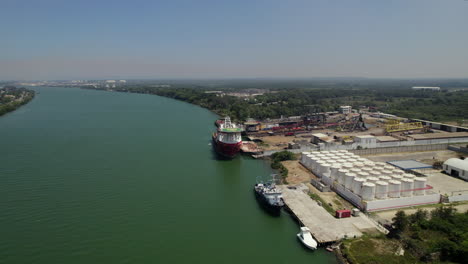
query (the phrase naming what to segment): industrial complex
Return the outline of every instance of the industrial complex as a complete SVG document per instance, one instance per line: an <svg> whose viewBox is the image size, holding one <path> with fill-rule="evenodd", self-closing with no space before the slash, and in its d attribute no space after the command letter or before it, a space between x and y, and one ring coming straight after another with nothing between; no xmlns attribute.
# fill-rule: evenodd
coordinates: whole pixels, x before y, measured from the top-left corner
<svg viewBox="0 0 468 264"><path fill-rule="evenodd" d="M411 173L407 173L403 170L387 163L379 162L374 162L345 150L338 151L306 152L302 153L300 162L307 168L311 170L320 180L321 184L326 185L357 207L365 211L374 211L392 209L418 205L431 204L440 202L440 194L431 191L432 187L426 184L427 180L423 177L418 177ZM425 168L424 164L419 164L413 161L420 168Z"/></svg>

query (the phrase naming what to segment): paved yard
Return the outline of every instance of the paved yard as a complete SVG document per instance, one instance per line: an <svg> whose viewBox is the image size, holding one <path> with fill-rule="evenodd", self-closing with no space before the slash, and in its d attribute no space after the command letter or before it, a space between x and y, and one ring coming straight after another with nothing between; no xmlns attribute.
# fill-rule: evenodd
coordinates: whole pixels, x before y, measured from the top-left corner
<svg viewBox="0 0 468 264"><path fill-rule="evenodd" d="M338 240L345 237L357 237L362 236L363 232L378 232L378 228L376 224L365 215L361 213L359 217L354 217L338 219L329 214L324 208L320 206L303 191L309 188L301 183L296 190L287 189L286 186L279 186L283 193L284 200L287 205L304 225L310 229L314 237L321 243L337 241Z"/></svg>

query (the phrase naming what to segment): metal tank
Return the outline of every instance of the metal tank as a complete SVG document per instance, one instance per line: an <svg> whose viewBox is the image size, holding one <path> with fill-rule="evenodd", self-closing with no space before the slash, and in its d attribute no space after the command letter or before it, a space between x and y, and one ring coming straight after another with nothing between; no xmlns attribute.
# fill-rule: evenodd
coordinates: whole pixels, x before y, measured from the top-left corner
<svg viewBox="0 0 468 264"><path fill-rule="evenodd" d="M401 182L401 196L404 197L409 197L413 196L414 182L412 179L403 179Z"/></svg>
<svg viewBox="0 0 468 264"><path fill-rule="evenodd" d="M375 197L378 199L387 199L388 189L388 183L384 181L378 181L375 183L376 187Z"/></svg>
<svg viewBox="0 0 468 264"><path fill-rule="evenodd" d="M373 183L366 182L362 184L361 195L361 199L369 201L374 200L375 195L376 191L376 185Z"/></svg>
<svg viewBox="0 0 468 264"><path fill-rule="evenodd" d="M369 174L369 173L362 171L355 174L359 175L358 176L358 177L366 179L371 176Z"/></svg>
<svg viewBox="0 0 468 264"><path fill-rule="evenodd" d="M388 193L388 197L393 198L398 198L400 197L401 183L400 181L392 180L390 180L389 183Z"/></svg>
<svg viewBox="0 0 468 264"><path fill-rule="evenodd" d="M358 195L361 195L361 191L363 183L365 183L365 179L357 177L356 176L353 180L352 188L352 192Z"/></svg>
<svg viewBox="0 0 468 264"><path fill-rule="evenodd" d="M330 169L330 178L334 180L337 180L338 176L338 171L341 167L341 166L337 164L333 164Z"/></svg>
<svg viewBox="0 0 468 264"><path fill-rule="evenodd" d="M357 162L353 163L354 167L359 168L360 168L364 167L364 163L360 162Z"/></svg>
<svg viewBox="0 0 468 264"><path fill-rule="evenodd" d="M385 176L380 176L379 179L381 181L387 182L387 183L391 180L393 179L389 176L387 176L383 175Z"/></svg>
<svg viewBox="0 0 468 264"><path fill-rule="evenodd" d="M393 180L401 181L403 178L403 176L401 175L396 175L395 174L391 175L391 176Z"/></svg>
<svg viewBox="0 0 468 264"><path fill-rule="evenodd" d="M414 177L414 190L413 194L416 195L424 195L426 190L425 191L427 179L425 178L420 177L416 177L415 179Z"/></svg>
<svg viewBox="0 0 468 264"><path fill-rule="evenodd" d="M326 164L322 164L321 167L320 172L319 172L322 177L325 176L329 177L330 173L331 164L329 163L324 163Z"/></svg>
<svg viewBox="0 0 468 264"><path fill-rule="evenodd" d="M413 179L417 177L413 174L409 173L406 173L402 175L405 179Z"/></svg>
<svg viewBox="0 0 468 264"><path fill-rule="evenodd" d="M349 172L345 174L345 188L348 188L346 189L350 190L352 189L353 181L356 176L356 174L351 172Z"/></svg>
<svg viewBox="0 0 468 264"><path fill-rule="evenodd" d="M371 177L367 177L366 180L366 182L375 183L380 180L379 178L370 176Z"/></svg>
<svg viewBox="0 0 468 264"><path fill-rule="evenodd" d="M349 170L344 168L342 168L338 170L338 175L337 179L340 184L344 185L345 179L345 174L349 172Z"/></svg>

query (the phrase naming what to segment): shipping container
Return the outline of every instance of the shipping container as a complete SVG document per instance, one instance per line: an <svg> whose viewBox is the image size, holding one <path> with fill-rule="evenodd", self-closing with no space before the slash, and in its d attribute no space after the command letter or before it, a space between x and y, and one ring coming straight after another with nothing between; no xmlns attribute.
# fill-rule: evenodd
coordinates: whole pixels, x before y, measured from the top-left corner
<svg viewBox="0 0 468 264"><path fill-rule="evenodd" d="M351 216L351 210L337 210L336 213L335 217L338 218L346 218Z"/></svg>

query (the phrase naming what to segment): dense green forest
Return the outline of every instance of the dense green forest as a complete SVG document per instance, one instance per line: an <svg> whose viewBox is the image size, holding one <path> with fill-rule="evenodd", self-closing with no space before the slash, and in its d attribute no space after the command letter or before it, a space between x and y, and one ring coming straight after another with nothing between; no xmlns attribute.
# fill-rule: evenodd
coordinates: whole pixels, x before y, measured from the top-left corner
<svg viewBox="0 0 468 264"><path fill-rule="evenodd" d="M223 116L228 115L237 120L244 120L248 118L262 119L271 118L277 118L281 116L294 116L319 111L334 111L341 105L350 105L356 108L363 106L372 107L374 110L398 115L402 117L425 119L436 121L460 121L468 118L468 90L457 89L459 83L451 83L455 88L438 91L425 91L413 90L405 83L394 84L390 82L363 84L351 81L350 83L331 83L327 82L310 87L300 82L294 82L293 84L269 83L269 86L261 82L256 85L248 83L237 83L230 85L219 83L208 85L178 83L164 88L152 85L145 84L122 87L113 89L119 91L154 94L188 102L207 108ZM247 97L236 97L225 94L231 92L244 93L259 89L263 94ZM214 90L218 93L205 93Z"/></svg>
<svg viewBox="0 0 468 264"><path fill-rule="evenodd" d="M465 262L468 258L468 211L464 213L457 213L453 207L440 207L429 213L423 210L419 210L414 214L408 216L402 211L398 211L393 221L393 225L394 229L389 234L389 236L401 240L407 250L414 256L423 261L449 261L459 263Z"/></svg>
<svg viewBox="0 0 468 264"><path fill-rule="evenodd" d="M33 90L22 88L17 88L13 86L6 86L0 90L0 116L12 111L16 110L16 109L32 100L35 94Z"/></svg>
<svg viewBox="0 0 468 264"><path fill-rule="evenodd" d="M393 219L392 228L390 232L387 236L365 237L361 239L346 241L344 244L344 252L347 258L353 263L465 263L468 258L468 212L459 213L452 207L443 206L437 208L430 212L421 209L411 215L406 215L403 211L399 211ZM405 254L399 256L395 254L402 248Z"/></svg>

